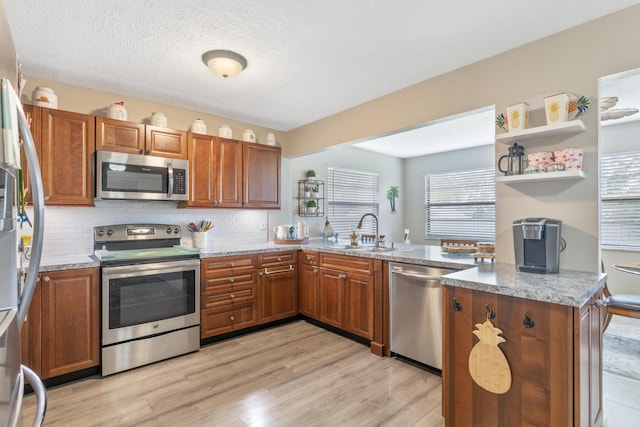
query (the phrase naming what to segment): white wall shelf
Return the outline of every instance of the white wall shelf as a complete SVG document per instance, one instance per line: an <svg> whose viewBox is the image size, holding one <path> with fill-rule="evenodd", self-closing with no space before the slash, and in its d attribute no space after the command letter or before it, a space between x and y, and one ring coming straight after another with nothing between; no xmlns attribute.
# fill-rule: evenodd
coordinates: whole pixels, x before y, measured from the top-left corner
<svg viewBox="0 0 640 427"><path fill-rule="evenodd" d="M577 119L554 125L540 126L538 127L525 129L521 131L508 132L500 134L496 134L496 141L504 142L509 144L515 142L521 143L526 142L531 142L561 135L577 134L585 131L585 126L581 119Z"/></svg>
<svg viewBox="0 0 640 427"><path fill-rule="evenodd" d="M563 180L579 180L585 178L585 173L581 170L571 170L573 171L551 172L519 175L501 176L496 177L496 183L515 184L526 182L562 181Z"/></svg>

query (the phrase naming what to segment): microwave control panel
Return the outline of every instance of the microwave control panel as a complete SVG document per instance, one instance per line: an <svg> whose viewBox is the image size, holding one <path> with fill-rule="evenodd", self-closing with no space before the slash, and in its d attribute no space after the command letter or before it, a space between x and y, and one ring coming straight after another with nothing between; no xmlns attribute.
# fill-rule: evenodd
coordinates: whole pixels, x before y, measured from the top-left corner
<svg viewBox="0 0 640 427"><path fill-rule="evenodd" d="M182 169L174 169L174 183L173 194L186 194L186 190L185 186L186 182L186 170Z"/></svg>

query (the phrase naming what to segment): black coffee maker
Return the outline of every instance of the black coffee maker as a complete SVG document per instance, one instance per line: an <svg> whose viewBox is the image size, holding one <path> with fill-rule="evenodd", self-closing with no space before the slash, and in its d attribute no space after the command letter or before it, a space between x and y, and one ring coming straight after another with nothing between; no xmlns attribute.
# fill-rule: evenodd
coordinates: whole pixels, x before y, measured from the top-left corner
<svg viewBox="0 0 640 427"><path fill-rule="evenodd" d="M524 173L524 147L514 143L513 146L509 147L507 151L507 155L501 156L498 161L498 170L508 176L511 175L519 175ZM506 169L502 170L502 162L503 158L507 160L507 165Z"/></svg>
<svg viewBox="0 0 640 427"><path fill-rule="evenodd" d="M561 228L562 222L558 220L546 218L525 218L513 222L513 232L516 267L518 271L547 274L548 273L558 273L559 269L559 256L561 249Z"/></svg>

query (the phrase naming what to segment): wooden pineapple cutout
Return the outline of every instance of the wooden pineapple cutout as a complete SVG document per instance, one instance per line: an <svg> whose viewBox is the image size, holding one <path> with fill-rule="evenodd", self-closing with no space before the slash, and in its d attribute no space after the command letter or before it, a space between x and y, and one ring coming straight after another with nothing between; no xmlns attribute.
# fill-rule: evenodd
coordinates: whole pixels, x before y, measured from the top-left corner
<svg viewBox="0 0 640 427"><path fill-rule="evenodd" d="M490 392L497 394L505 394L510 388L512 380L510 366L504 354L497 345L507 340L499 336L503 331L493 325L489 319L490 310L487 308L487 320L482 324L479 323L475 325L477 329L471 332L478 337L479 341L472 349L469 356L469 371L473 380L481 387Z"/></svg>

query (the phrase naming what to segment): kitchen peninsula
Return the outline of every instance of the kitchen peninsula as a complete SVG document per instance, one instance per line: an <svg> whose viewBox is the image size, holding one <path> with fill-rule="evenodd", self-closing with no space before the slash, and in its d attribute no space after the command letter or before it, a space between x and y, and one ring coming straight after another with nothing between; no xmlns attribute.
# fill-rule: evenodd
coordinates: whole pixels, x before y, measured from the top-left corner
<svg viewBox="0 0 640 427"><path fill-rule="evenodd" d="M372 340L372 352L388 356L388 274L387 265L389 261L454 269L459 271L442 277L444 323L443 410L447 425L493 425L504 418L505 425L517 425L531 420L532 412L541 425L597 425L602 416L601 353L601 329L603 313L593 302L599 297L607 276L601 273L561 270L559 274L543 275L517 272L511 264L475 263L471 257L448 257L442 254L439 246L399 245L393 251L383 252L350 249L347 245L312 239L309 244L284 245L268 243L240 247L217 245L201 251L202 262L246 255L289 253L346 256L380 263L373 271L373 314L375 319L374 332L380 341ZM473 382L468 369L469 353L478 341L473 334L474 326L487 320L501 330L505 342L496 347L504 353L509 364L512 380L510 390L503 394L490 393ZM41 271L47 271L96 267L96 263L87 256L56 260L52 258L44 260ZM548 419L540 420L541 414L547 414ZM500 410L509 406L509 411Z"/></svg>

